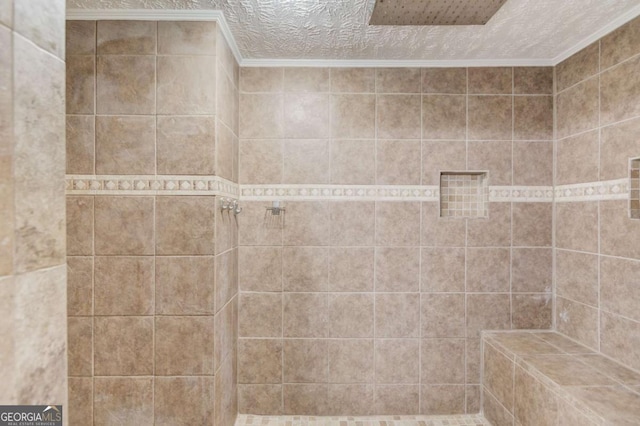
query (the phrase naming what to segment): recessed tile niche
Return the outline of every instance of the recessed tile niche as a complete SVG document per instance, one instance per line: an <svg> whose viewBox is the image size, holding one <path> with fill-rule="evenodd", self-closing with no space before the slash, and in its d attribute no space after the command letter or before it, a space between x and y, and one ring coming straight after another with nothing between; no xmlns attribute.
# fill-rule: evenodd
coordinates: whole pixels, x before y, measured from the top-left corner
<svg viewBox="0 0 640 426"><path fill-rule="evenodd" d="M486 172L455 172L441 172L440 179L440 217L466 218L483 218L488 216L488 180Z"/></svg>
<svg viewBox="0 0 640 426"><path fill-rule="evenodd" d="M633 219L640 219L640 158L630 160L630 202L629 206L630 210L630 217Z"/></svg>

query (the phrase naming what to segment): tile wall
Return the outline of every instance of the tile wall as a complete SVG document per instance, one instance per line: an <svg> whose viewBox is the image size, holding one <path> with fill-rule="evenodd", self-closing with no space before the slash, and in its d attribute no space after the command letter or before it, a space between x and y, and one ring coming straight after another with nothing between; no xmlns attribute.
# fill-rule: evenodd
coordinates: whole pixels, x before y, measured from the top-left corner
<svg viewBox="0 0 640 426"><path fill-rule="evenodd" d="M611 200L594 197L589 201L557 203L555 213L557 316L557 330L631 367L640 370L640 315L638 310L640 266L640 221L629 218L629 199ZM640 19L637 18L556 66L557 143L556 152L556 185L562 185L623 179L628 183L630 159L640 156Z"/></svg>
<svg viewBox="0 0 640 426"><path fill-rule="evenodd" d="M67 406L66 323L66 289L64 197L64 34L65 0L37 1L28 2L5 0L0 5L0 313L0 378L0 404L9 405L50 403L64 406L63 413Z"/></svg>
<svg viewBox="0 0 640 426"><path fill-rule="evenodd" d="M479 409L480 329L550 328L552 324L552 202L490 202L487 219L441 219L438 202L294 200L286 202L284 220L265 215L272 200L243 202L245 209L239 220L239 313L238 378L240 412L256 414L351 415L478 413ZM240 83L240 184L265 185L333 184L338 185L439 185L441 171L484 170L491 186L551 186L553 182L553 74L552 68L372 69L241 68Z"/></svg>
<svg viewBox="0 0 640 426"><path fill-rule="evenodd" d="M138 424L143 425L187 425L202 424L233 425L236 416L237 226L233 215L219 211L217 196L133 195L67 195L67 220L70 425ZM91 21L71 21L67 23L67 174L111 176L133 175L218 176L237 182L238 117L238 67L215 22Z"/></svg>

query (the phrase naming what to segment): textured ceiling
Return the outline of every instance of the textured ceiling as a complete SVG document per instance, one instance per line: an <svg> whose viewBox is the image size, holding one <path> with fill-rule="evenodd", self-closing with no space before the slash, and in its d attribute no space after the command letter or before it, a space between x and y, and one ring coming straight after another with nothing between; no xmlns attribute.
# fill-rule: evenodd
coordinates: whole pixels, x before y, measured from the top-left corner
<svg viewBox="0 0 640 426"><path fill-rule="evenodd" d="M640 0L508 0L486 26L441 26L421 27L369 26L368 22L376 0L67 0L67 8L108 9L213 9L223 10L244 59L265 59L434 60L488 60L553 59L640 4Z"/></svg>
<svg viewBox="0 0 640 426"><path fill-rule="evenodd" d="M485 25L507 0L385 0L376 0L374 9L369 22L372 25Z"/></svg>

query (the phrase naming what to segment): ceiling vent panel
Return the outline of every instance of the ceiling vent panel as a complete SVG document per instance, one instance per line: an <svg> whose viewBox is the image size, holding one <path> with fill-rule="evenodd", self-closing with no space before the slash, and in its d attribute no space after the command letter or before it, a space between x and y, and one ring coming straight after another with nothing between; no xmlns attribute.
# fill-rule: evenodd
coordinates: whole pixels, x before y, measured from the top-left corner
<svg viewBox="0 0 640 426"><path fill-rule="evenodd" d="M503 5L507 0L376 0L374 10L369 23L371 25L392 25L396 26L411 25L423 26L432 25L485 25Z"/></svg>

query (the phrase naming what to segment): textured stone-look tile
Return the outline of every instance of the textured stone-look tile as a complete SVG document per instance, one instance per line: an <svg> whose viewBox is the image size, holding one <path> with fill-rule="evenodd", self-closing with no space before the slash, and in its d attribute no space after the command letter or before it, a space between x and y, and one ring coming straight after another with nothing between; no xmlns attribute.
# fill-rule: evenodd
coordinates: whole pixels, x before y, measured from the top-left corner
<svg viewBox="0 0 640 426"><path fill-rule="evenodd" d="M242 94L240 97L240 116L239 125L241 138L258 139L279 138L283 136L283 99L282 95L274 94Z"/></svg>
<svg viewBox="0 0 640 426"><path fill-rule="evenodd" d="M637 309L634 305L634 301L638 299L640 289L638 285L638 277L640 277L640 262L618 258L600 257L600 307L609 312L624 316L628 318L640 321L640 315L638 315Z"/></svg>
<svg viewBox="0 0 640 426"><path fill-rule="evenodd" d="M97 56L97 73L96 106L98 114L153 114L156 110L156 92L155 88L156 72L156 62L154 56Z"/></svg>
<svg viewBox="0 0 640 426"><path fill-rule="evenodd" d="M67 321L68 345L68 372L69 376L92 376L93 370L93 325L92 318L88 317L70 317Z"/></svg>
<svg viewBox="0 0 640 426"><path fill-rule="evenodd" d="M465 288L465 250L462 248L423 248L421 255L421 291L426 292L463 292Z"/></svg>
<svg viewBox="0 0 640 426"><path fill-rule="evenodd" d="M155 375L212 375L214 371L213 355L214 343L214 326L213 317L155 317L155 331L154 335L155 351Z"/></svg>
<svg viewBox="0 0 640 426"><path fill-rule="evenodd" d="M467 222L467 243L469 247L505 247L510 245L511 241L511 205L508 203L490 203L489 208L489 217L485 219L472 220Z"/></svg>
<svg viewBox="0 0 640 426"><path fill-rule="evenodd" d="M327 294L315 293L288 293L283 296L283 307L284 337L313 337L320 338L327 337L328 331L328 298Z"/></svg>
<svg viewBox="0 0 640 426"><path fill-rule="evenodd" d="M153 318L149 317L95 317L94 322L94 375L100 376L116 375L120 376L151 375L153 371Z"/></svg>
<svg viewBox="0 0 640 426"><path fill-rule="evenodd" d="M317 416L328 415L329 411L328 402L328 384L284 384L283 389L284 415L308 415Z"/></svg>
<svg viewBox="0 0 640 426"><path fill-rule="evenodd" d="M512 93L513 74L513 69L509 67L472 67L468 69L468 86L470 94L508 94Z"/></svg>
<svg viewBox="0 0 640 426"><path fill-rule="evenodd" d="M73 257L69 256L67 260L67 309L68 315L93 315L93 259L90 257Z"/></svg>
<svg viewBox="0 0 640 426"><path fill-rule="evenodd" d="M215 117L162 117L158 116L157 121L157 131L156 150L158 173L172 175L211 175L215 173L215 149L216 145L215 128Z"/></svg>
<svg viewBox="0 0 640 426"><path fill-rule="evenodd" d="M600 149L600 180L618 179L628 177L629 158L637 157L639 152L638 145L637 136L640 131L640 119L634 119L603 128Z"/></svg>
<svg viewBox="0 0 640 426"><path fill-rule="evenodd" d="M222 308L218 312L214 317L214 369L218 369L222 364L224 359L236 358L237 342L238 338L237 326L238 320L238 307L237 298L234 298L232 302L227 304Z"/></svg>
<svg viewBox="0 0 640 426"><path fill-rule="evenodd" d="M283 351L283 346L282 341L274 339L240 339L238 342L238 383L256 384L281 383L282 379Z"/></svg>
<svg viewBox="0 0 640 426"><path fill-rule="evenodd" d="M593 78L574 86L570 89L559 94L556 98L556 117L557 137L562 138L593 129L597 127L599 114L598 110L599 88L599 79Z"/></svg>
<svg viewBox="0 0 640 426"><path fill-rule="evenodd" d="M201 255L214 254L214 224L210 217L215 209L215 197L158 197L156 201L156 227L157 231L156 242L156 253L160 255Z"/></svg>
<svg viewBox="0 0 640 426"><path fill-rule="evenodd" d="M212 114L216 113L215 104L216 89L215 81L212 77L215 67L215 57L205 56L181 56L177 57L165 56L158 56L157 61L157 109L159 114Z"/></svg>
<svg viewBox="0 0 640 426"><path fill-rule="evenodd" d="M318 339L286 339L283 345L283 379L285 383L326 383L328 379L328 346L326 340Z"/></svg>
<svg viewBox="0 0 640 426"><path fill-rule="evenodd" d="M30 2L14 2L13 9L13 27L14 31L55 56L62 59L64 58L65 37L65 2L60 0L49 1L45 0L35 0Z"/></svg>
<svg viewBox="0 0 640 426"><path fill-rule="evenodd" d="M89 196L68 196L66 199L66 219L67 225L66 229L67 249L67 255L71 256L78 255L93 255L94 217L94 198Z"/></svg>
<svg viewBox="0 0 640 426"><path fill-rule="evenodd" d="M416 68L376 68L376 93L420 93L421 85L421 70Z"/></svg>
<svg viewBox="0 0 640 426"><path fill-rule="evenodd" d="M508 96L468 96L468 138L472 140L510 140L512 136L512 97Z"/></svg>
<svg viewBox="0 0 640 426"><path fill-rule="evenodd" d="M102 55L154 55L156 52L156 32L157 26L156 22L146 21L98 21L97 26L97 54Z"/></svg>
<svg viewBox="0 0 640 426"><path fill-rule="evenodd" d="M376 383L387 384L405 384L418 383L420 379L420 367L419 358L420 344L418 339L381 339L376 342L375 355L375 373Z"/></svg>
<svg viewBox="0 0 640 426"><path fill-rule="evenodd" d="M467 100L466 96L441 95L429 95L422 98L422 137L425 139L444 139L448 140L465 139L466 135L467 107Z"/></svg>
<svg viewBox="0 0 640 426"><path fill-rule="evenodd" d="M87 378L69 377L68 382L68 405L67 405L69 424L92 424L93 420L93 378Z"/></svg>
<svg viewBox="0 0 640 426"><path fill-rule="evenodd" d="M372 383L374 375L374 345L373 340L361 339L341 339L337 340L329 340L328 344L329 370L329 377L328 379L330 383Z"/></svg>
<svg viewBox="0 0 640 426"><path fill-rule="evenodd" d="M613 379L599 372L591 366L585 364L571 355L558 354L556 355L530 355L523 358L525 362L531 365L542 374L561 386L587 386L610 385L618 384Z"/></svg>
<svg viewBox="0 0 640 426"><path fill-rule="evenodd" d="M327 138L329 135L329 95L324 94L306 93L296 93L284 95L284 138L307 138L311 135L316 138Z"/></svg>
<svg viewBox="0 0 640 426"><path fill-rule="evenodd" d="M374 297L370 294L355 294L333 293L330 294L328 303L329 309L328 319L329 323L329 337L341 338L358 337L373 337L374 325Z"/></svg>
<svg viewBox="0 0 640 426"><path fill-rule="evenodd" d="M592 420L587 414L574 406L568 402L559 399L558 404L557 426L570 426L578 424L588 426L596 425L597 423Z"/></svg>
<svg viewBox="0 0 640 426"><path fill-rule="evenodd" d="M157 23L158 39L158 54L197 55L215 55L216 51L216 22L191 22L169 21L161 21Z"/></svg>
<svg viewBox="0 0 640 426"><path fill-rule="evenodd" d="M148 315L152 314L154 307L154 259L150 257L105 257L101 256L95 258L95 266L94 275L95 279L94 302L96 315Z"/></svg>
<svg viewBox="0 0 640 426"><path fill-rule="evenodd" d="M466 141L422 141L422 185L440 185L440 176L442 171L459 171L466 170Z"/></svg>
<svg viewBox="0 0 640 426"><path fill-rule="evenodd" d="M619 63L627 59L636 54L640 51L640 20L634 19L632 20L601 39L601 68L606 69Z"/></svg>
<svg viewBox="0 0 640 426"><path fill-rule="evenodd" d="M612 123L636 116L640 114L640 108L637 104L640 97L640 89L638 89L638 72L640 69L640 58L634 58L616 67L602 73L600 82L601 120L602 124Z"/></svg>
<svg viewBox="0 0 640 426"><path fill-rule="evenodd" d="M424 68L422 71L422 93L461 94L467 93L467 68Z"/></svg>
<svg viewBox="0 0 640 426"><path fill-rule="evenodd" d="M214 420L214 424L229 425L233 425L237 414L237 378L235 357L227 357L220 369L218 369L215 379L215 387L214 412L215 416Z"/></svg>
<svg viewBox="0 0 640 426"><path fill-rule="evenodd" d="M514 405L514 414L516 421L525 426L531 426L554 425L557 417L557 399L554 394L547 389L542 383L538 381L518 366L515 368Z"/></svg>
<svg viewBox="0 0 640 426"><path fill-rule="evenodd" d="M374 248L355 248L331 247L329 253L329 291L336 292L356 292L371 291L374 287Z"/></svg>
<svg viewBox="0 0 640 426"><path fill-rule="evenodd" d="M421 294L421 337L425 338L440 337L465 337L465 294L443 294L433 293L433 294Z"/></svg>
<svg viewBox="0 0 640 426"><path fill-rule="evenodd" d="M613 358L628 366L637 370L640 365L639 346L638 338L640 331L640 323L615 315L606 312L602 312L600 322L600 348L603 354Z"/></svg>
<svg viewBox="0 0 640 426"><path fill-rule="evenodd" d="M551 186L553 182L553 142L514 142L513 147L513 181L514 185L535 186Z"/></svg>
<svg viewBox="0 0 640 426"><path fill-rule="evenodd" d="M375 329L376 337L398 338L413 337L419 337L420 331L420 293L402 293L400 294L375 294Z"/></svg>
<svg viewBox="0 0 640 426"><path fill-rule="evenodd" d="M108 175L141 174L155 174L155 118L151 116L97 116L96 121L96 162L96 173Z"/></svg>
<svg viewBox="0 0 640 426"><path fill-rule="evenodd" d="M283 232L283 241L285 245L297 245L315 246L328 245L330 236L329 229L329 203L324 201L302 201L288 203L286 207L286 225Z"/></svg>
<svg viewBox="0 0 640 426"><path fill-rule="evenodd" d="M375 92L375 87L376 69L372 68L331 68L331 92L338 93L370 93Z"/></svg>
<svg viewBox="0 0 640 426"><path fill-rule="evenodd" d="M239 277L239 288L243 291L282 291L282 248L278 247L239 247L238 269Z"/></svg>
<svg viewBox="0 0 640 426"><path fill-rule="evenodd" d="M330 242L332 246L371 246L374 244L375 222L375 202L334 202L330 204Z"/></svg>
<svg viewBox="0 0 640 426"><path fill-rule="evenodd" d="M377 95L376 104L377 115L376 119L377 129L377 137L389 139L418 139L421 135L421 97L418 95Z"/></svg>
<svg viewBox="0 0 640 426"><path fill-rule="evenodd" d="M155 257L155 314L174 315L189 315L214 314L214 259L210 257Z"/></svg>
<svg viewBox="0 0 640 426"><path fill-rule="evenodd" d="M450 415L461 414L465 412L465 385L423 385L421 388L421 414L430 415Z"/></svg>
<svg viewBox="0 0 640 426"><path fill-rule="evenodd" d="M560 354L561 350L552 345L542 338L536 337L552 333L546 332L541 332L536 334L522 333L492 333L487 337L496 348L501 347L509 353L520 355L530 355L539 354L543 355L556 354Z"/></svg>
<svg viewBox="0 0 640 426"><path fill-rule="evenodd" d="M95 202L95 250L97 255L154 255L154 201L152 197L140 197L110 196L108 197L96 197ZM116 234L113 230L119 230Z"/></svg>
<svg viewBox="0 0 640 426"><path fill-rule="evenodd" d="M574 203L557 203L556 208L556 247L559 248L590 252L596 252L598 245L598 207L596 203L580 202Z"/></svg>
<svg viewBox="0 0 640 426"><path fill-rule="evenodd" d="M331 134L333 138L375 138L375 125L376 95L364 95L346 94L344 95L332 95L331 104L331 121L332 125Z"/></svg>
<svg viewBox="0 0 640 426"><path fill-rule="evenodd" d="M606 201L600 203L600 250L602 254L605 254L630 258L635 259L640 259L640 246L636 237L640 234L640 221L629 219L628 204L627 200L617 200L615 201Z"/></svg>
<svg viewBox="0 0 640 426"><path fill-rule="evenodd" d="M624 384L635 386L640 382L640 374L631 370L625 366L602 355L593 353L594 354L586 354L578 355L577 358L585 362L604 374L617 380Z"/></svg>
<svg viewBox="0 0 640 426"><path fill-rule="evenodd" d="M326 92L329 90L330 78L330 68L319 68L311 67L307 68L301 67L292 67L290 68L284 68L284 92Z"/></svg>
<svg viewBox="0 0 640 426"><path fill-rule="evenodd" d="M243 203L243 211L241 215L237 217L238 227L238 240L240 245L282 245L282 230L283 224L282 217L278 216L270 216L266 215L266 208L271 207L271 203L265 202L255 202L247 201Z"/></svg>
<svg viewBox="0 0 640 426"><path fill-rule="evenodd" d="M553 313L552 294L550 292L541 294L515 294L511 296L512 300L512 328L517 329L551 329L553 320Z"/></svg>
<svg viewBox="0 0 640 426"><path fill-rule="evenodd" d="M466 269L466 291L475 292L508 292L510 288L510 250L498 248L471 248L467 250Z"/></svg>
<svg viewBox="0 0 640 426"><path fill-rule="evenodd" d="M333 384L329 386L328 395L329 415L372 415L374 412L374 386L370 384L365 385L355 384Z"/></svg>
<svg viewBox="0 0 640 426"><path fill-rule="evenodd" d="M66 112L69 114L90 114L94 113L95 96L95 82L96 64L95 57L86 55L73 55L66 58Z"/></svg>
<svg viewBox="0 0 640 426"><path fill-rule="evenodd" d="M419 403L420 390L418 385L377 385L375 391L375 411L377 415L414 415L419 413Z"/></svg>
<svg viewBox="0 0 640 426"><path fill-rule="evenodd" d="M465 367L466 373L466 383L481 383L481 343L480 339L465 339L465 351L466 363Z"/></svg>
<svg viewBox="0 0 640 426"><path fill-rule="evenodd" d="M567 353L572 354L592 354L594 351L556 332L540 332L538 333L531 333L536 337L542 340L551 344L555 347ZM594 365L598 369L600 368Z"/></svg>
<svg viewBox="0 0 640 426"><path fill-rule="evenodd" d="M242 67L240 70L240 88L241 92L245 93L260 92L264 93L271 92L282 92L283 88L283 81L284 73L282 68L276 67Z"/></svg>
<svg viewBox="0 0 640 426"><path fill-rule="evenodd" d="M415 292L419 291L420 269L420 252L419 248L390 247L377 247L376 252L375 275L375 289L379 292Z"/></svg>
<svg viewBox="0 0 640 426"><path fill-rule="evenodd" d="M237 249L233 249L215 257L215 272L216 276L215 281L215 301L216 311L218 311L230 301L238 291L238 274L237 253Z"/></svg>
<svg viewBox="0 0 640 426"><path fill-rule="evenodd" d="M289 184L312 183L324 184L330 181L330 143L328 140L314 139L301 139L299 140L289 139L283 141L283 146L282 150L283 154L283 182Z"/></svg>
<svg viewBox="0 0 640 426"><path fill-rule="evenodd" d="M284 247L282 254L282 287L283 291L294 292L316 292L327 291L328 265L328 249L316 247Z"/></svg>
<svg viewBox="0 0 640 426"><path fill-rule="evenodd" d="M600 64L599 63L600 47L598 41L583 49L556 66L556 90L559 92L598 73Z"/></svg>
<svg viewBox="0 0 640 426"><path fill-rule="evenodd" d="M239 173L239 180L241 184L257 184L282 183L282 167L283 161L282 144L281 140L240 140L239 157L240 168Z"/></svg>
<svg viewBox="0 0 640 426"><path fill-rule="evenodd" d="M591 348L597 348L599 339L598 332L598 309L557 296L556 301L557 331L564 334L577 341Z"/></svg>
<svg viewBox="0 0 640 426"><path fill-rule="evenodd" d="M421 236L421 245L435 247L465 247L465 242L467 225L466 221L455 220L448 218L440 218L439 206L435 203L422 203Z"/></svg>
<svg viewBox="0 0 640 426"><path fill-rule="evenodd" d="M622 425L635 423L640 415L640 411L638 408L640 401L640 395L620 386L608 387L603 387L595 386L593 387L575 387L570 390L571 394L581 400L600 416L606 419L611 424L617 424Z"/></svg>
<svg viewBox="0 0 640 426"><path fill-rule="evenodd" d="M514 138L518 140L551 140L553 137L553 96L518 96L514 98Z"/></svg>
<svg viewBox="0 0 640 426"><path fill-rule="evenodd" d="M378 184L391 185L418 185L421 180L421 140L378 140L377 144L376 165L376 179Z"/></svg>
<svg viewBox="0 0 640 426"><path fill-rule="evenodd" d="M418 246L420 241L420 212L421 208L419 203L405 202L380 202L376 204L376 245L401 246Z"/></svg>
<svg viewBox="0 0 640 426"><path fill-rule="evenodd" d="M484 366L483 385L509 412L513 412L513 401L514 383L515 363L512 357L501 352L486 342L484 344L483 358Z"/></svg>
<svg viewBox="0 0 640 426"><path fill-rule="evenodd" d="M512 145L511 141L483 141L481 142L468 142L468 167L472 170L479 170L488 171L490 185L512 185Z"/></svg>
<svg viewBox="0 0 640 426"><path fill-rule="evenodd" d="M512 426L514 421L513 415L500 404L495 397L484 388L483 391L483 400L482 411L485 418L495 426Z"/></svg>
<svg viewBox="0 0 640 426"><path fill-rule="evenodd" d="M167 426L186 426L196 424L205 424L213 419L214 411L214 379L210 377L179 377L165 378L159 377L154 379L154 416L156 425Z"/></svg>
<svg viewBox="0 0 640 426"><path fill-rule="evenodd" d="M258 415L282 415L283 410L282 403L282 385L262 385L238 384L238 409L240 413L254 413Z"/></svg>
<svg viewBox="0 0 640 426"><path fill-rule="evenodd" d="M331 140L331 184L375 184L375 179L376 149L376 144L375 140Z"/></svg>
<svg viewBox="0 0 640 426"><path fill-rule="evenodd" d="M464 383L465 379L465 343L464 339L426 339L421 341L421 359L420 380L422 384L445 384Z"/></svg>
<svg viewBox="0 0 640 426"><path fill-rule="evenodd" d="M553 94L553 67L514 67L514 94Z"/></svg>
<svg viewBox="0 0 640 426"><path fill-rule="evenodd" d="M469 294L466 296L467 332L470 337L477 337L482 330L507 330L511 328L510 298L508 294Z"/></svg>
<svg viewBox="0 0 640 426"><path fill-rule="evenodd" d="M96 21L66 21L66 37L65 35L66 44L65 53L67 57L71 55L91 55L95 54L96 26Z"/></svg>
<svg viewBox="0 0 640 426"><path fill-rule="evenodd" d="M153 425L154 405L153 378L109 378L101 377L94 379L93 424L103 426L133 422L140 425Z"/></svg>
<svg viewBox="0 0 640 426"><path fill-rule="evenodd" d="M95 121L93 116L67 115L66 120L66 174L94 174L95 149Z"/></svg>
<svg viewBox="0 0 640 426"><path fill-rule="evenodd" d="M552 259L553 253L550 248L512 248L511 267L511 289L515 292L543 292L550 291L552 284Z"/></svg>
<svg viewBox="0 0 640 426"><path fill-rule="evenodd" d="M514 203L513 208L513 246L552 246L552 223L553 207L551 203Z"/></svg>
<svg viewBox="0 0 640 426"><path fill-rule="evenodd" d="M584 133L557 141L556 162L556 184L561 185L588 182L593 182L598 180L599 162L599 141L599 130ZM603 145L601 149L603 153L608 151L608 145L605 149L606 142L606 138L603 137ZM609 128L604 128L603 135L607 134ZM606 156L602 155L603 161ZM616 150L616 156L619 151Z"/></svg>

